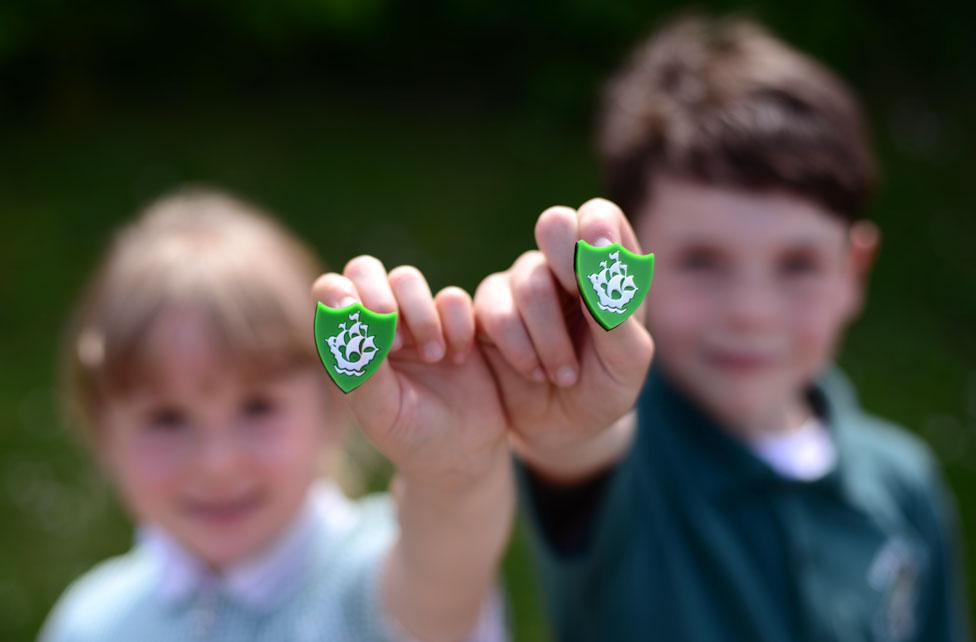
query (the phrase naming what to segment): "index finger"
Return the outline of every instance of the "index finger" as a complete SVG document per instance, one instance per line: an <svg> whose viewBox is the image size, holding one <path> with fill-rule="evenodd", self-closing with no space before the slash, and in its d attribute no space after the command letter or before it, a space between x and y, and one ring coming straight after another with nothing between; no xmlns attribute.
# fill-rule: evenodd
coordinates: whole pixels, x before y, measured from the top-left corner
<svg viewBox="0 0 976 642"><path fill-rule="evenodd" d="M550 269L556 277L560 285L568 292L572 293L576 291L575 265L575 251L578 238L578 216L576 211L568 207L555 206L548 209L541 214L535 226L535 235L537 246L545 257Z"/></svg>
<svg viewBox="0 0 976 642"><path fill-rule="evenodd" d="M594 198L583 204L578 211L579 239L598 247L602 247L616 243L622 244L627 250L639 254L643 254L635 234L629 222L621 209L611 201L601 198Z"/></svg>
<svg viewBox="0 0 976 642"><path fill-rule="evenodd" d="M632 252L642 253L635 233L621 209L609 200L595 197L582 205L577 211L567 207L557 206L549 208L541 214L535 228L536 242L561 286L568 292L575 293L578 289L575 271L575 257L577 241L581 240L598 247L619 243Z"/></svg>

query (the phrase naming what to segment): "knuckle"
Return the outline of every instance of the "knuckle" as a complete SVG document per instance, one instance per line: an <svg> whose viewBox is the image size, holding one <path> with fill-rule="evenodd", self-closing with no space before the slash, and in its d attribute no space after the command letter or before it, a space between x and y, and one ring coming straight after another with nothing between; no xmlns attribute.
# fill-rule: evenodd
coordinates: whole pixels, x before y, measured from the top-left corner
<svg viewBox="0 0 976 642"><path fill-rule="evenodd" d="M514 344L520 344L523 333L520 318L512 311L492 311L484 317L482 324L487 333L499 344L510 346ZM515 351L512 352L521 352L521 350Z"/></svg>
<svg viewBox="0 0 976 642"><path fill-rule="evenodd" d="M545 264L537 264L531 269L522 274L516 283L515 291L515 295L520 304L537 301L549 296L553 290L553 286L551 274Z"/></svg>
<svg viewBox="0 0 976 642"><path fill-rule="evenodd" d="M512 312L506 313L492 310L480 319L480 326L490 340L504 356L507 361L516 369L523 372L531 372L538 364L531 345L526 345L527 338L522 327L520 318Z"/></svg>
<svg viewBox="0 0 976 642"><path fill-rule="evenodd" d="M469 316L449 316L444 319L443 331L446 338L453 342L464 338L473 333L475 326L473 317Z"/></svg>
<svg viewBox="0 0 976 642"><path fill-rule="evenodd" d="M500 340L506 337L510 332L508 329L511 324L511 315L507 314L503 311L496 308L488 308L483 311L479 318L482 326L489 336L496 340Z"/></svg>
<svg viewBox="0 0 976 642"><path fill-rule="evenodd" d="M491 322L495 331L495 335L507 345L513 348L512 353L522 354L526 352L528 336L520 315L514 310L504 311L494 315Z"/></svg>
<svg viewBox="0 0 976 642"><path fill-rule="evenodd" d="M411 331L417 339L427 339L440 334L440 326L435 317L412 318L408 323Z"/></svg>

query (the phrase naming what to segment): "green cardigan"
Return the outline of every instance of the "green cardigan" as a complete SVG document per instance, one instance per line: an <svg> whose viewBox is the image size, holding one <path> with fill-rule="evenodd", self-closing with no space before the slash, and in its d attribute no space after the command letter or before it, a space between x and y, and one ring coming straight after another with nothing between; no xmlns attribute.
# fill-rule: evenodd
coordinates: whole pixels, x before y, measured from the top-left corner
<svg viewBox="0 0 976 642"><path fill-rule="evenodd" d="M573 521L552 513L551 491L521 468L521 484L554 631L562 641L784 642L879 641L956 642L968 639L956 546L955 514L929 449L905 431L860 411L848 381L835 371L813 386L809 397L835 440L838 458L834 471L814 483L783 479L700 410L653 368L638 406L639 432L631 451L595 492L592 487L580 497L598 495L571 547L559 544L560 530Z"/></svg>

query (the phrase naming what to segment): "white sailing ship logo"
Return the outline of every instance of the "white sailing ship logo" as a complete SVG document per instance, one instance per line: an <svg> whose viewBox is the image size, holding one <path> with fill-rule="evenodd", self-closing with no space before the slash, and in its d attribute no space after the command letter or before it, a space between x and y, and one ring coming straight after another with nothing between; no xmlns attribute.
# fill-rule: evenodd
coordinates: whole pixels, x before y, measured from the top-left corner
<svg viewBox="0 0 976 642"><path fill-rule="evenodd" d="M349 321L354 322L348 329L346 323L339 323L340 332L336 335L328 337L327 344L336 361L336 371L343 374L355 376L363 376L364 368L369 364L379 351L374 342L374 337L367 334L368 326L359 322L360 313L357 311L349 315Z"/></svg>
<svg viewBox="0 0 976 642"><path fill-rule="evenodd" d="M634 298L638 290L633 277L628 271L628 266L619 260L620 250L609 253L609 258L614 261L608 265L607 261L600 261L601 271L587 276L599 299L598 307L603 310L619 314L625 313L624 307Z"/></svg>

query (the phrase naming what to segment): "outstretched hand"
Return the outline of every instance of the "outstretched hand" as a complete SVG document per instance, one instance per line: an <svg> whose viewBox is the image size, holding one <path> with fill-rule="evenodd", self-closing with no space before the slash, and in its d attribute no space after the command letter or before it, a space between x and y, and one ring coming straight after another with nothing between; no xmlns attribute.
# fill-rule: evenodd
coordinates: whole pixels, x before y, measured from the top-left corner
<svg viewBox="0 0 976 642"><path fill-rule="evenodd" d="M380 261L367 255L351 259L342 274L328 273L318 279L313 288L314 296L333 309L359 302L376 313L399 312L397 335L389 357L366 382L347 395L350 407L360 427L381 452L391 459L401 473L429 477L475 478L490 465L491 457L506 447L504 415L491 374L474 341L475 323L471 298L460 288L448 287L433 296L424 276L415 268L401 266L388 272Z"/></svg>
<svg viewBox="0 0 976 642"><path fill-rule="evenodd" d="M552 207L541 214L534 230L538 249L524 253L508 270L490 275L480 284L474 299L483 351L492 368L508 418L514 448L537 471L557 480L572 481L594 472L618 458L629 442L631 427L625 419L637 399L652 358L654 343L643 323L643 308L609 333L588 314L578 292L574 262L577 241L581 239L593 245L604 246L617 242L636 254L641 251L630 225L616 204L595 198L576 210L565 207Z"/></svg>
<svg viewBox="0 0 976 642"><path fill-rule="evenodd" d="M348 404L362 431L397 467L393 488L400 531L386 558L382 575L382 603L394 620L416 640L464 639L470 634L491 592L497 568L509 534L514 511L514 495L504 413L489 366L475 344L475 320L471 298L460 288L449 287L433 296L423 275L413 267L398 267L388 273L379 260L364 255L349 262L342 273L322 275L313 286L315 296L329 307L345 307L358 301L376 313L399 312L397 334L389 356L366 381L347 395Z"/></svg>

